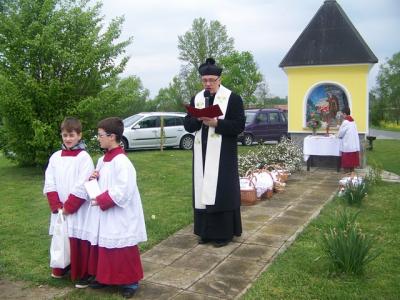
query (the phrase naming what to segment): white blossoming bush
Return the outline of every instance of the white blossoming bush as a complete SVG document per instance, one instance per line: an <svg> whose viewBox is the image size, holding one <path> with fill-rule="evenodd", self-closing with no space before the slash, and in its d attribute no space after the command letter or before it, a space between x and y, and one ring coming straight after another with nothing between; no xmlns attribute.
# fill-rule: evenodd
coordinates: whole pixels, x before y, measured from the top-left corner
<svg viewBox="0 0 400 300"><path fill-rule="evenodd" d="M294 172L300 170L302 166L303 162L303 153L301 148L296 144L290 140L284 137L280 143L272 145L267 145L265 144L256 146L254 149L249 151L245 154L239 155L239 159L238 163L239 167L239 175L243 177L248 170L252 170L263 167L266 165L279 164L283 166L284 168L290 172Z"/></svg>

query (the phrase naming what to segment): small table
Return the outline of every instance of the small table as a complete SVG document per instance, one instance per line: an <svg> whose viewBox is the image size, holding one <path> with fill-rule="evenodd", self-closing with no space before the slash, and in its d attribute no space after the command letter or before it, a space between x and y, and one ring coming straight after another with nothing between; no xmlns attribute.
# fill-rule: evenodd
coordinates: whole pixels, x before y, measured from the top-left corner
<svg viewBox="0 0 400 300"><path fill-rule="evenodd" d="M339 173L341 165L340 140L333 135L328 136L316 135L312 135L305 137L303 144L303 149L304 159L307 163L307 170L309 172L312 161L312 156L333 156L337 157L337 170Z"/></svg>

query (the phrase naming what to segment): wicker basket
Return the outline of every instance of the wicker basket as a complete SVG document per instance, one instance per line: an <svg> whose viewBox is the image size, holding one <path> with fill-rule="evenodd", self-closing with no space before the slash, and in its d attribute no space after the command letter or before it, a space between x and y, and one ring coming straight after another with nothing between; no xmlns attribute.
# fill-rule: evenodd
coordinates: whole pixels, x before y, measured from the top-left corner
<svg viewBox="0 0 400 300"><path fill-rule="evenodd" d="M270 171L274 170L280 175L278 175L280 183L281 182L285 182L287 181L290 174L284 167L278 164L273 164L275 165L266 165L264 168Z"/></svg>
<svg viewBox="0 0 400 300"><path fill-rule="evenodd" d="M248 171L245 176L241 178L241 182L243 179L246 183L247 181L247 186L242 187L242 183L241 186L240 192L241 200L241 205L246 205L244 206L253 205L257 202L257 194L256 189L254 184L254 180L256 180L252 172Z"/></svg>
<svg viewBox="0 0 400 300"><path fill-rule="evenodd" d="M274 186L274 192L278 193L283 192L285 187L285 183L282 183L276 182Z"/></svg>
<svg viewBox="0 0 400 300"><path fill-rule="evenodd" d="M266 192L261 195L261 199L263 200L272 198L273 194L273 190L267 190Z"/></svg>
<svg viewBox="0 0 400 300"><path fill-rule="evenodd" d="M253 190L242 190L240 191L241 199L241 205L247 206L250 205L254 205L257 201L256 189Z"/></svg>

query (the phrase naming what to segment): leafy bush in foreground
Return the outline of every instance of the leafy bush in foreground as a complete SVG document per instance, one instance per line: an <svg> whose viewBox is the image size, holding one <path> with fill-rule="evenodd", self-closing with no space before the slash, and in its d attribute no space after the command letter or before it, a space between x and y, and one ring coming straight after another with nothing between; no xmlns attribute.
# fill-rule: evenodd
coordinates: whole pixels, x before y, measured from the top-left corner
<svg viewBox="0 0 400 300"><path fill-rule="evenodd" d="M356 219L359 213L352 213L346 210L344 210L337 214L337 221L336 225L329 228L328 232L324 233L322 237L322 243L323 249L327 256L330 260L334 269L339 272L353 274L357 275L362 273L366 265L377 257L381 253L377 250L371 251L374 240L362 233L361 229L356 222Z"/></svg>

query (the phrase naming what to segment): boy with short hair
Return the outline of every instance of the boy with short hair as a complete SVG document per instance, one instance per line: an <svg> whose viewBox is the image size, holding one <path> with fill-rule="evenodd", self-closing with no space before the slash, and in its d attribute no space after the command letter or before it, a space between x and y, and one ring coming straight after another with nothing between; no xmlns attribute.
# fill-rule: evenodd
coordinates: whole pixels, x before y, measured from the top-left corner
<svg viewBox="0 0 400 300"><path fill-rule="evenodd" d="M91 259L89 265L89 272L97 277L95 281L88 285L93 288L99 288L109 285L118 285L122 287L122 295L126 298L132 297L138 287L138 283L143 277L143 271L139 252L138 243L146 241L147 237L141 200L136 180L136 172L134 166L126 155L120 144L124 128L121 118L111 117L98 122L98 138L101 148L106 150L105 155L98 160L96 170L91 177L92 181L97 178L101 194L91 201L93 206L89 208L89 216L86 229L91 232ZM97 245L94 239L98 232Z"/></svg>
<svg viewBox="0 0 400 300"><path fill-rule="evenodd" d="M89 200L83 183L88 180L94 169L93 161L90 156L85 150L85 145L82 140L82 127L81 123L78 119L71 117L66 117L61 124L62 149L56 152L50 157L48 166L45 173L45 182L43 192L47 197L52 214L50 223L49 234L52 235L57 216L58 210L62 210L66 216L71 253L71 262L70 267L72 280L82 279L86 279L88 275L87 265L87 261L89 254L89 243L81 239L81 235L87 212L89 205ZM54 278L59 278L63 277L68 269L52 268L51 276Z"/></svg>

